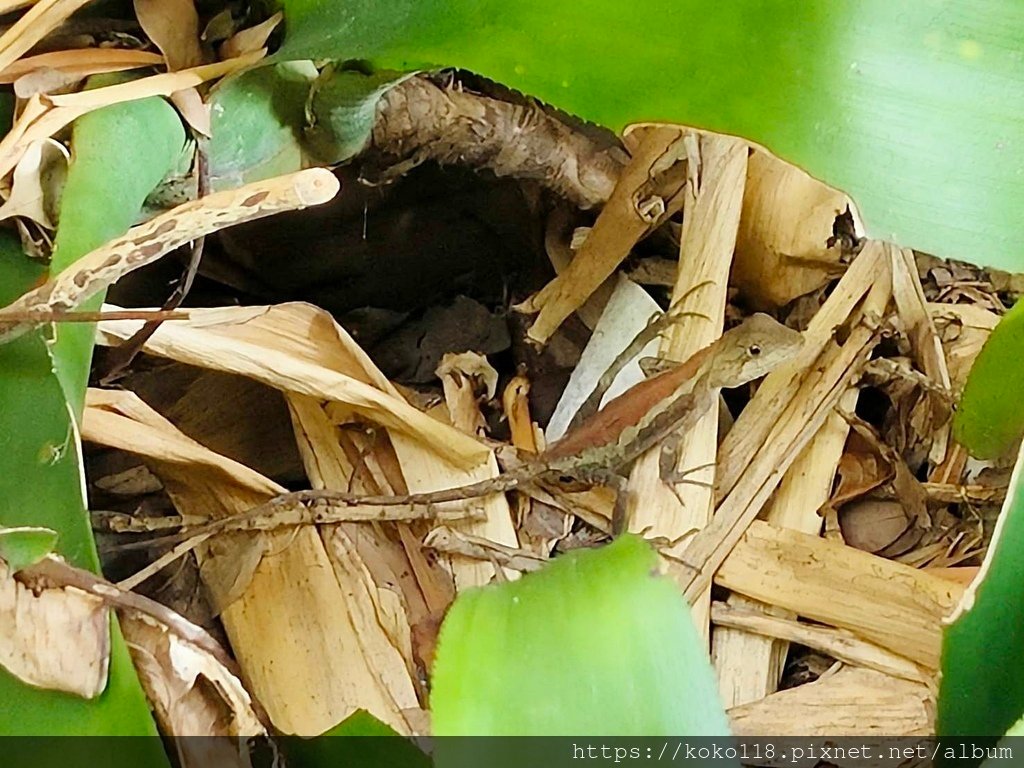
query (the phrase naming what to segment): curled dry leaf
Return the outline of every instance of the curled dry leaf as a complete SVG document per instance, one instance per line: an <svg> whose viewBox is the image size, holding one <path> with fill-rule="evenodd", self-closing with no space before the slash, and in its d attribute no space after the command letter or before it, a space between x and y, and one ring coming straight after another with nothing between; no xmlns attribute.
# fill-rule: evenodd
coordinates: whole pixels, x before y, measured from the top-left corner
<svg viewBox="0 0 1024 768"><path fill-rule="evenodd" d="M126 612L121 621L121 626L148 698L164 731L179 736L202 736L251 737L265 734L265 729L253 708L253 702L238 677L206 649L173 632L153 618L136 612ZM246 766L245 762L237 761L239 741L223 743L205 739L184 739L178 745L188 751L196 749L214 749L220 758L216 764Z"/></svg>
<svg viewBox="0 0 1024 768"><path fill-rule="evenodd" d="M481 383L486 387L486 396L488 400L493 399L497 386L498 374L483 355L473 352L464 352L456 354L449 353L444 355L436 372L442 383L449 417L453 425L471 434L483 435L486 430L486 421L479 407L479 400L476 390Z"/></svg>
<svg viewBox="0 0 1024 768"><path fill-rule="evenodd" d="M489 452L479 441L424 414L401 399L382 375L368 382L338 372L372 367L367 357L329 315L307 304L294 303L267 307L253 307L191 311L189 321L163 325L146 344L147 352L206 368L245 375L279 389L342 403L374 422L410 436L459 467L475 467L485 460ZM140 325L133 321L110 321L100 325L101 336L110 343L119 338L128 338Z"/></svg>
<svg viewBox="0 0 1024 768"><path fill-rule="evenodd" d="M70 587L31 589L12 575L5 564L0 561L0 625L5 628L0 634L0 665L26 684L41 688L63 691L90 700L100 694L106 686L110 645L108 610L100 598Z"/></svg>
<svg viewBox="0 0 1024 768"><path fill-rule="evenodd" d="M177 91L170 96L171 100L182 116L195 131L207 137L211 137L211 106L204 101L196 88L188 88Z"/></svg>
<svg viewBox="0 0 1024 768"><path fill-rule="evenodd" d="M439 378L444 378L448 376L460 376L474 379L484 385L487 399L493 399L496 394L498 382L498 373L484 355L471 351L453 354L449 353L444 355L436 372Z"/></svg>
<svg viewBox="0 0 1024 768"><path fill-rule="evenodd" d="M229 59L258 50L265 46L270 36L283 19L283 14L279 11L264 21L252 27L241 30L223 43L219 52L222 59Z"/></svg>
<svg viewBox="0 0 1024 768"><path fill-rule="evenodd" d="M55 229L61 195L66 177L69 154L63 145L50 138L31 144L14 171L11 193L7 200L0 208L0 220L18 216L27 218L48 229Z"/></svg>
<svg viewBox="0 0 1024 768"><path fill-rule="evenodd" d="M749 159L741 222L737 238L733 275L734 283L753 307L760 309L776 308L825 285L843 268L839 265L840 247L827 247L835 218L850 204L845 195L813 178L800 169L758 149Z"/></svg>
<svg viewBox="0 0 1024 768"><path fill-rule="evenodd" d="M530 380L524 376L519 375L514 377L509 381L502 394L503 411L508 421L512 445L521 451L535 454L540 452L542 437L531 416L529 404Z"/></svg>

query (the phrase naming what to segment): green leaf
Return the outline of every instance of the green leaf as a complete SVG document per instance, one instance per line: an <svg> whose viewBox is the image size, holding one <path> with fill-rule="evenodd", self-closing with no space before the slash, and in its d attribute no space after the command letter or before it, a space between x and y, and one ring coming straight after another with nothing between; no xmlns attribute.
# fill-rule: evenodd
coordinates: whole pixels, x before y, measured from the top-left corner
<svg viewBox="0 0 1024 768"><path fill-rule="evenodd" d="M997 737L1018 720L1024 708L1024 666L1020 663L1024 650L1024 487L1022 480L1023 451L1018 457L1011 485L983 566L984 579L977 587L972 600L964 599L968 610L946 629L944 636L940 690L938 699L937 732L941 737Z"/></svg>
<svg viewBox="0 0 1024 768"><path fill-rule="evenodd" d="M955 439L967 448L972 455L979 458L995 458L1004 454L1024 432L1024 411L1019 407L1024 391L1024 367L1019 362L1024 359L1024 301L1020 301L1004 316L992 332L972 366L953 423Z"/></svg>
<svg viewBox="0 0 1024 768"><path fill-rule="evenodd" d="M12 528L6 528L0 527L0 559L6 563L11 573L16 572L43 559L46 555L53 551L58 535L55 531L46 528L27 526Z"/></svg>
<svg viewBox="0 0 1024 768"><path fill-rule="evenodd" d="M211 123L212 135L208 147L210 182L213 190L234 188L243 184L299 170L303 167L301 142L305 119L304 109L311 85L319 73L310 61L298 61L250 71L229 79L215 89L211 96L212 119Z"/></svg>
<svg viewBox="0 0 1024 768"><path fill-rule="evenodd" d="M658 557L641 538L626 535L600 550L578 551L559 558L540 571L513 582L469 591L458 596L442 626L432 681L431 709L434 735L600 735L611 736L726 735L728 728L704 645L698 637L685 602L671 581L654 574Z"/></svg>
<svg viewBox="0 0 1024 768"><path fill-rule="evenodd" d="M339 766L374 768L385 766L396 768L429 768L431 763L428 757L409 740L400 736L395 730L364 710L358 710L343 721L318 737L310 738L288 737L280 742L290 767L299 768L335 768Z"/></svg>
<svg viewBox="0 0 1024 768"><path fill-rule="evenodd" d="M364 150L369 142L380 98L391 88L409 78L414 73L378 72L369 75L353 70L336 71L333 66L327 65L311 89L305 136L308 148L318 161L329 164L342 163L354 157Z"/></svg>
<svg viewBox="0 0 1024 768"><path fill-rule="evenodd" d="M41 330L0 345L0 526L44 526L59 532L58 552L72 564L96 571L99 566L85 505L78 431L73 422L81 413L93 342L93 326L68 324L57 327L55 340L45 339ZM101 244L123 233L136 220L145 197L171 166L183 142L184 133L176 113L165 101L153 98L104 108L78 119L72 135L73 156L63 197L52 267L58 271ZM0 674L0 720L0 735L156 735L156 730L125 645L115 621L113 628L108 688L93 702L65 694L26 687L3 669ZM5 304L28 289L42 277L42 269L23 255L18 240L5 232L0 235L0 301ZM110 765L167 765L159 740L138 741L139 751L113 753L107 760ZM139 762L140 750L149 758Z"/></svg>
<svg viewBox="0 0 1024 768"><path fill-rule="evenodd" d="M73 564L97 570L98 563L84 506L79 449L64 392L53 371L53 362L39 331L0 345L0 526L44 526L60 532L58 551ZM97 735L110 734L155 736L156 731L125 646L115 623L113 627L110 675L107 688L97 700L87 701L62 693L29 688L0 667L0 719L0 736L23 735ZM0 231L0 303L5 304L31 287L43 274L42 268L24 256L16 236ZM160 762L133 762L126 760L119 765L160 765ZM158 749L149 751L154 760L161 756L157 739L151 739Z"/></svg>
<svg viewBox="0 0 1024 768"><path fill-rule="evenodd" d="M854 197L871 235L947 257L1011 269L1024 267L1014 224L1024 203L1024 141L1020 140L1024 98L1024 5L1017 0L916 0L910 3L887 0L768 0L756 3L653 0L639 8L617 0L582 0L572 3L524 0L282 0L288 32L276 60L320 58L367 59L377 68L403 71L453 66L474 71L616 131L631 122L666 120L750 138Z"/></svg>
<svg viewBox="0 0 1024 768"><path fill-rule="evenodd" d="M72 158L62 199L60 217L51 266L54 273L62 270L90 251L123 234L137 219L147 196L172 167L184 142L184 130L175 110L162 98L148 98L107 107L87 114L75 121L72 138ZM55 370L67 393L68 401L77 415L81 413L93 346L94 325L86 323L69 323L60 327L53 347ZM90 86L96 87L118 81L120 77L90 78ZM104 297L99 296L81 306L83 310L98 309Z"/></svg>

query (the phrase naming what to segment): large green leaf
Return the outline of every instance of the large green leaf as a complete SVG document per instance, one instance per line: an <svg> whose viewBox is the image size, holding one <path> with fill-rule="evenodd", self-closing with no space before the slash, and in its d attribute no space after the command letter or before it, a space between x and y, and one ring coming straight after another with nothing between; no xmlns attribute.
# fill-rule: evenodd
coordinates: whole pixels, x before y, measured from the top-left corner
<svg viewBox="0 0 1024 768"><path fill-rule="evenodd" d="M888 0L767 0L757 3L656 0L636 6L616 0L515 0L279 0L286 12L287 36L278 58L364 58L381 68L407 70L453 65L477 72L614 130L636 121L672 121L743 136L756 141L855 197L872 235L943 256L1007 268L1024 268L1015 225L1024 199L1024 5L1017 0L916 0L907 3Z"/></svg>
<svg viewBox="0 0 1024 768"><path fill-rule="evenodd" d="M62 270L90 251L124 233L139 217L145 199L177 160L184 141L184 130L176 113L164 99L149 98L108 107L88 114L75 122L72 140L73 154L62 199L60 217L51 266L54 272ZM65 388L75 413L81 412L92 352L94 328L91 324L67 324L60 327L54 348L55 370ZM117 76L91 78L90 86L101 86L123 78ZM96 309L102 304L102 294L84 305L82 309Z"/></svg>
<svg viewBox="0 0 1024 768"><path fill-rule="evenodd" d="M954 419L954 435L957 441L967 447L972 455L981 458L996 458L1005 453L1024 432L1024 411L1020 406L1024 385L1024 324L1024 302L1018 302L1002 319L990 336L973 364Z"/></svg>
<svg viewBox="0 0 1024 768"><path fill-rule="evenodd" d="M937 731L942 737L1000 736L1019 719L1024 709L1024 666L1021 661L1024 645L1024 486L1022 479L1024 455L1021 451L995 535L986 558L985 575L965 613L946 629L943 648L941 686L938 700Z"/></svg>
<svg viewBox="0 0 1024 768"><path fill-rule="evenodd" d="M625 736L693 735L722 736L729 730L704 645L698 637L686 604L673 583L654 574L658 558L643 539L628 535L599 550L577 551L555 560L541 571L512 582L469 591L458 596L442 626L432 681L431 712L434 735Z"/></svg>
<svg viewBox="0 0 1024 768"><path fill-rule="evenodd" d="M59 532L57 551L76 566L99 570L83 492L80 444L73 420L81 412L92 348L92 326L60 326L53 341L50 330L31 333L0 346L0 526L44 526ZM161 99L150 99L104 108L77 120L73 133L73 157L63 198L52 268L57 271L102 243L124 232L137 218L144 198L171 166L183 143L183 130L175 112ZM25 734L68 735L156 735L148 706L115 621L107 689L95 700L87 701L66 694L29 688L0 669L0 735ZM7 304L43 277L43 270L25 257L16 238L5 232L0 235L0 304ZM153 764L166 763L158 740L138 742ZM138 764L139 751L110 755L110 764Z"/></svg>

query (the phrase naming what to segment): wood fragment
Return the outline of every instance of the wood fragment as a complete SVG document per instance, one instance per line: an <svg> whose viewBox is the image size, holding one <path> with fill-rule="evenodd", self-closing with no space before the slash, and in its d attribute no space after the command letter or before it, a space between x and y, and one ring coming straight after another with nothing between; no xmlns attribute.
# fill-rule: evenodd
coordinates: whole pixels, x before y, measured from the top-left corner
<svg viewBox="0 0 1024 768"><path fill-rule="evenodd" d="M827 417L819 432L804 449L786 474L768 506L764 518L773 525L815 535L820 531L822 520L817 511L829 498L837 468L849 430L847 423L839 414L834 413ZM713 635L712 657L727 708L760 699L776 690L789 648L788 643L756 636L736 629L716 629ZM729 607L754 613L770 611L772 618L787 616L736 594L729 597ZM841 398L839 407L853 409L859 393L852 389Z"/></svg>
<svg viewBox="0 0 1024 768"><path fill-rule="evenodd" d="M934 675L908 659L858 637L850 631L800 622L794 619L765 613L761 603L753 610L745 606L717 602L712 605L711 621L719 627L725 627L773 639L799 644L826 654L842 662L872 669L887 675L915 682L925 683L934 682ZM749 697L740 703L760 700L775 690L764 692L760 697ZM729 709L740 704L727 705Z"/></svg>
<svg viewBox="0 0 1024 768"><path fill-rule="evenodd" d="M928 686L894 678L872 670L854 667L845 667L812 683L776 693L763 700L732 709L728 713L733 734L737 736L761 736L765 734L800 737L804 749L820 749L833 743L834 735L876 737L878 743L867 742L881 754L893 736L932 736L934 732L934 696ZM821 737L818 741L807 737Z"/></svg>
<svg viewBox="0 0 1024 768"><path fill-rule="evenodd" d="M661 356L674 360L686 360L695 351L720 335L723 331L728 277L740 214L748 149L745 143L734 139L709 135L700 138L697 152L688 157L688 167L700 167L698 187L687 186L686 216L680 243L680 265L672 300L684 299L678 309L695 312L692 316L682 316L669 330L662 342ZM672 541L695 529L703 528L710 519L713 497L711 489L695 485L681 486L675 494L661 481L659 450L653 450L636 462L630 477L629 513L631 530ZM715 463L717 454L717 414L709 413L685 435L678 459L679 470ZM698 600L694 620L702 633L708 632L707 611L709 594ZM686 545L680 542L669 554L678 554ZM706 479L700 473L695 479Z"/></svg>
<svg viewBox="0 0 1024 768"><path fill-rule="evenodd" d="M528 337L539 344L545 343L566 318L586 301L590 296L614 271L644 234L680 209L683 199L673 184L668 190L649 189L657 174L656 168L659 163L666 163L670 168L673 161L685 156L680 128L664 126L650 131L624 171L586 240L569 267L540 291L517 307L520 311L539 314L528 331ZM662 205L655 211L647 211L643 206L650 200L658 200Z"/></svg>
<svg viewBox="0 0 1024 768"><path fill-rule="evenodd" d="M962 587L949 580L818 537L777 528L760 521L753 523L716 574L716 584L769 604L783 607L801 616L844 629L932 670L939 668L943 623L952 613L963 591Z"/></svg>

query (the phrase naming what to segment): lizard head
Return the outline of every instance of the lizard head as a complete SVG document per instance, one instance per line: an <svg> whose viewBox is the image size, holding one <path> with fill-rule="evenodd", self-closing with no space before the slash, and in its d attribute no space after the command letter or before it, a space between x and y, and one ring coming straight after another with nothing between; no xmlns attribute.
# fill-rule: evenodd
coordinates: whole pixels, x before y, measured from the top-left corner
<svg viewBox="0 0 1024 768"><path fill-rule="evenodd" d="M716 344L708 383L714 387L736 387L765 375L779 365L793 358L803 346L804 340L800 333L785 326L765 314L759 313L751 316L738 326L726 332Z"/></svg>

